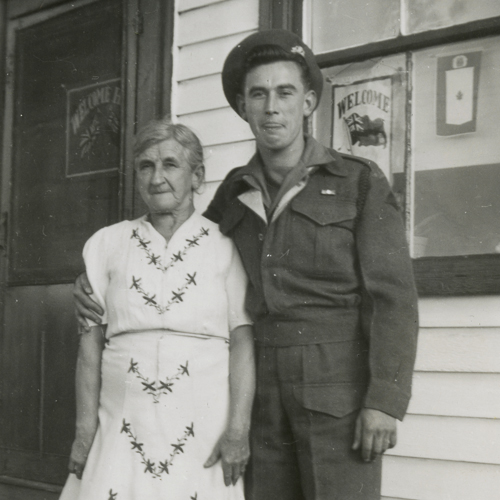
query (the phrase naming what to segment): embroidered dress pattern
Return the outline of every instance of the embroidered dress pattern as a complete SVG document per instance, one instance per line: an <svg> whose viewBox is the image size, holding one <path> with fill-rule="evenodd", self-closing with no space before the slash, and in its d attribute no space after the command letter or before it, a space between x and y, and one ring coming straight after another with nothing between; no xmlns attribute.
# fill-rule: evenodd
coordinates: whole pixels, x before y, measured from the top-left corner
<svg viewBox="0 0 500 500"><path fill-rule="evenodd" d="M154 254L150 247L151 241L147 241L141 237L137 228L132 231L131 239L136 239L138 242L138 247L142 249L147 255L149 259L148 264L153 265L159 270L163 272L167 272L169 268L173 267L178 262L182 262L184 257L190 249L196 246L199 246L199 240L204 237L209 235L209 229L202 228L198 234L190 238L186 239L187 245L185 245L183 249L173 255L169 263L165 265L162 264L160 256Z"/></svg>
<svg viewBox="0 0 500 500"><path fill-rule="evenodd" d="M200 239L209 235L209 229L202 227L199 233L185 240L187 243L183 249L173 255L170 261L165 265L162 264L161 257L153 252L150 247L151 243L140 235L138 228L132 229L131 239L138 240L138 247L145 252L149 260L147 265L152 265L158 270L165 273L178 262L183 262L183 257L187 254L189 250L199 245ZM129 289L135 289L143 298L147 306L154 307L160 315L168 311L173 305L184 301L183 297L190 286L196 286L196 272L192 273L187 273L185 283L175 291L171 291L172 296L168 302L164 305L159 304L155 294L151 294L144 289L142 285L142 278L137 278L132 275L132 283Z"/></svg>
<svg viewBox="0 0 500 500"><path fill-rule="evenodd" d="M185 431L181 438L178 438L176 443L171 444L173 449L169 457L162 462L161 460L158 466L147 457L145 452L143 449L144 443L139 442L138 438L131 429L131 424L127 422L124 418L121 433L125 433L128 437L133 451L141 456L141 463L145 466L144 473L149 473L155 478L161 477L162 473L170 474L169 469L173 464L175 457L180 454L185 452L184 447L188 439L195 436L194 431L194 424L185 427Z"/></svg>
<svg viewBox="0 0 500 500"><path fill-rule="evenodd" d="M114 493L110 488L108 499L106 500L118 500L117 493ZM198 500L197 492L196 491L194 495L190 496L190 500Z"/></svg>
<svg viewBox="0 0 500 500"><path fill-rule="evenodd" d="M196 271L193 274L187 273L185 284L177 289L177 292L171 290L172 297L165 306L161 306L156 300L156 294L152 295L144 290L141 285L141 278L136 278L132 275L132 284L129 289L134 289L142 296L145 301L145 305L153 307L157 310L159 314L163 314L168 311L169 311L172 305L178 303L183 302L183 296L185 295L186 291L191 285L196 286L197 284L195 280L196 276Z"/></svg>
<svg viewBox="0 0 500 500"><path fill-rule="evenodd" d="M160 380L159 382L159 387L156 387L156 382L154 381L150 382L149 378L144 376L140 371L138 366L138 362L136 362L131 358L128 372L134 373L138 379L140 379L143 386L143 390L152 396L154 403L158 403L161 395L167 395L173 392L172 388L175 380L180 380L181 376L185 375L189 376L188 365L188 361L183 365L181 364L178 369L176 374L170 377L166 377L164 382Z"/></svg>
<svg viewBox="0 0 500 500"><path fill-rule="evenodd" d="M117 498L118 493L114 493L110 488L108 499L106 500L118 500L118 496ZM190 500L198 500L197 492L195 492L195 494L191 496L190 495Z"/></svg>

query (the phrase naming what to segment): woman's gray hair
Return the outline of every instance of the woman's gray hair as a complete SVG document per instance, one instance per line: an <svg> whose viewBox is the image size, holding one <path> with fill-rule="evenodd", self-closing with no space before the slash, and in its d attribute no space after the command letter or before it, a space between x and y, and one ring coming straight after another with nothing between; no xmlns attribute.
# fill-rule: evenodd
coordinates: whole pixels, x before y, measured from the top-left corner
<svg viewBox="0 0 500 500"><path fill-rule="evenodd" d="M133 154L135 159L150 147L169 139L173 139L184 148L187 154L187 160L193 172L198 166L204 166L203 149L200 141L194 132L185 125L172 123L169 116L160 119L152 120L142 127L139 130L135 136L134 141Z"/></svg>

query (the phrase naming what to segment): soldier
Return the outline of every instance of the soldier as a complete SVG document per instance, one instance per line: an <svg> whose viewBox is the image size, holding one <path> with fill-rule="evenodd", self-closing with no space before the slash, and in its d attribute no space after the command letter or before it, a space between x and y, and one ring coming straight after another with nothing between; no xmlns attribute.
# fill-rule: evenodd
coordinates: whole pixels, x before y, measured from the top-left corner
<svg viewBox="0 0 500 500"><path fill-rule="evenodd" d="M362 500L380 499L381 455L396 444L396 419L402 419L409 403L417 335L417 299L401 214L384 174L373 162L327 149L305 133L305 123L318 105L324 80L312 52L297 36L285 30L270 30L251 35L234 47L225 61L222 77L224 93L230 105L250 126L256 140L257 152L247 165L230 171L204 215L219 225L222 232L234 239L250 281L245 304L254 322L257 366L257 391L253 409L251 455L245 476L247 500ZM76 289L78 315L95 318L79 278Z"/></svg>

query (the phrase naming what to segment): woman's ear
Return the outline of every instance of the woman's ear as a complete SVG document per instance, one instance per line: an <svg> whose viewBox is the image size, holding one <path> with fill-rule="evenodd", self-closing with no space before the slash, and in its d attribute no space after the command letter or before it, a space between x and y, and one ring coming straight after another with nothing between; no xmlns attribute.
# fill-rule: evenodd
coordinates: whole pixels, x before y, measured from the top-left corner
<svg viewBox="0 0 500 500"><path fill-rule="evenodd" d="M204 181L205 177L205 168L203 164L198 166L197 166L193 172L192 173L192 187L193 191L195 191L199 189L202 185Z"/></svg>

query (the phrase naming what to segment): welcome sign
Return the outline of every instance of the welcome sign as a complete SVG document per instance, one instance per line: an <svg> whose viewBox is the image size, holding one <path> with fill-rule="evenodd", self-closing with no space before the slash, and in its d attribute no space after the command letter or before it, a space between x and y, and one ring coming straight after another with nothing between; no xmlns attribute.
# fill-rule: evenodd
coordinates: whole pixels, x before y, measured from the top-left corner
<svg viewBox="0 0 500 500"><path fill-rule="evenodd" d="M120 162L121 103L122 103L120 78L72 89L67 91L67 125L66 176L70 177L112 171L118 169Z"/></svg>
<svg viewBox="0 0 500 500"><path fill-rule="evenodd" d="M390 180L390 159L392 100L392 81L390 77L378 79L369 80L346 85L333 87L332 138L333 148L338 151L364 157L376 162Z"/></svg>

